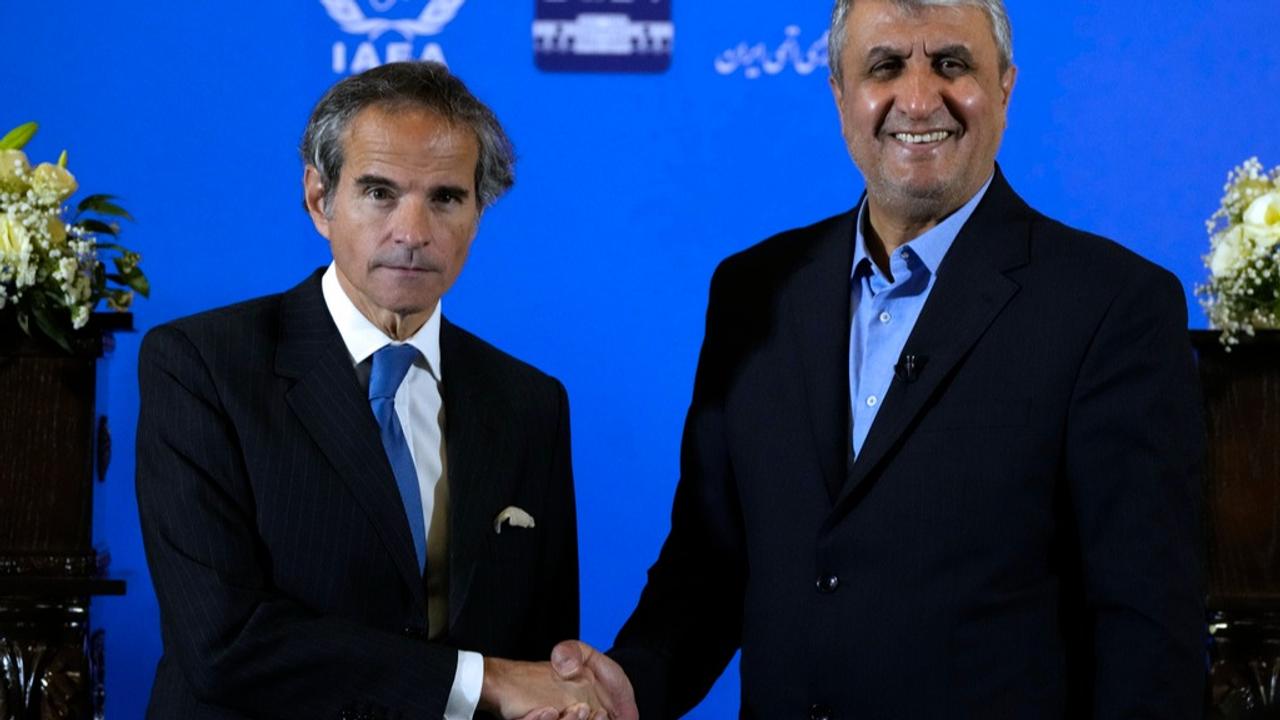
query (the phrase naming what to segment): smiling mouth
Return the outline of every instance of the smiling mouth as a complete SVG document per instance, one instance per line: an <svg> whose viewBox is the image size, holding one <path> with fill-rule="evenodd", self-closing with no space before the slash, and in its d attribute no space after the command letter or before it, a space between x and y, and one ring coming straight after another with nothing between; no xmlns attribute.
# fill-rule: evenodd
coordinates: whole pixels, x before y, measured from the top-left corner
<svg viewBox="0 0 1280 720"><path fill-rule="evenodd" d="M951 131L941 130L922 134L901 132L890 134L893 138L905 144L912 145L930 144L944 141L955 134Z"/></svg>

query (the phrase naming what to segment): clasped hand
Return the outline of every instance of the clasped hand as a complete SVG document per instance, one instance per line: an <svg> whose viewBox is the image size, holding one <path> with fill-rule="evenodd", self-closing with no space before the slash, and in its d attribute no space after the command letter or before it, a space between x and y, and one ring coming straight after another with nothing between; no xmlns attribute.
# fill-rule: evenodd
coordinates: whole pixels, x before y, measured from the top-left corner
<svg viewBox="0 0 1280 720"><path fill-rule="evenodd" d="M554 648L549 662L525 662L486 657L480 709L508 720L639 720L633 690L623 670L609 657L580 641L571 640L560 643Z"/></svg>

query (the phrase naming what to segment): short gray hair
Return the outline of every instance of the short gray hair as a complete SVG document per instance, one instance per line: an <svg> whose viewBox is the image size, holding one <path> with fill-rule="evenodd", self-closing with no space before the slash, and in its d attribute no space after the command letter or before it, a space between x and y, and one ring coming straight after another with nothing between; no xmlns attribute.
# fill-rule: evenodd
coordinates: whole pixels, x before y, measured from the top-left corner
<svg viewBox="0 0 1280 720"><path fill-rule="evenodd" d="M353 118L365 109L375 106L392 109L421 108L437 113L448 121L468 127L476 136L479 151L475 177L478 205L482 210L493 203L514 184L515 155L511 142L492 111L469 91L465 84L440 63L425 61L411 61L386 64L344 79L329 89L312 110L300 147L303 163L316 167L324 185L323 209L328 215L344 161L344 136Z"/></svg>
<svg viewBox="0 0 1280 720"><path fill-rule="evenodd" d="M1013 57L1011 24L1003 0L891 0L894 4L907 11L917 11L927 7L940 7L972 6L983 10L988 17L999 54L1000 68L1002 73L1012 65ZM847 19L855 0L836 0L833 10L828 41L829 62L831 75L838 84L842 82L843 69L841 65L842 53L847 34Z"/></svg>

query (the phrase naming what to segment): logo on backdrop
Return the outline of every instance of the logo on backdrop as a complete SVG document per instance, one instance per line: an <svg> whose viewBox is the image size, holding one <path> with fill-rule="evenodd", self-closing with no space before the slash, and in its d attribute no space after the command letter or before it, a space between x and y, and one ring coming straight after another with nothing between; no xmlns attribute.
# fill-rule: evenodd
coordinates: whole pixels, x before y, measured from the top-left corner
<svg viewBox="0 0 1280 720"><path fill-rule="evenodd" d="M336 41L332 48L332 70L338 74L356 74L385 63L415 59L445 62L444 53L439 43L422 39L437 36L456 15L466 0L417 0L318 0L331 18L346 34L365 37L360 41Z"/></svg>
<svg viewBox="0 0 1280 720"><path fill-rule="evenodd" d="M754 80L766 75L775 76L790 71L800 75L808 75L820 68L825 70L828 66L828 33L824 32L816 39L806 45L800 27L792 25L785 28L783 41L775 49L762 42L752 45L742 42L720 54L713 62L717 74L728 76L741 72L742 76Z"/></svg>
<svg viewBox="0 0 1280 720"><path fill-rule="evenodd" d="M671 12L671 0L537 0L532 32L536 66L544 71L561 72L663 72L669 68L673 51L674 31Z"/></svg>

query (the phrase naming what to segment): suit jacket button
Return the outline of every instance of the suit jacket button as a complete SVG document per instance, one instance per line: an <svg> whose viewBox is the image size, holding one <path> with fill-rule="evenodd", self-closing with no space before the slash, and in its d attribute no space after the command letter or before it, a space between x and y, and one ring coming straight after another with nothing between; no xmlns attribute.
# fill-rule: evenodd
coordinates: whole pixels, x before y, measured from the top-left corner
<svg viewBox="0 0 1280 720"><path fill-rule="evenodd" d="M831 708L825 705L819 704L815 704L810 707L809 712L809 720L833 720L834 716Z"/></svg>
<svg viewBox="0 0 1280 720"><path fill-rule="evenodd" d="M816 582L816 587L819 593L824 594L829 594L833 593L838 589L840 582L838 576L833 574L819 576Z"/></svg>

